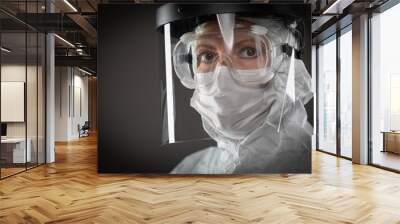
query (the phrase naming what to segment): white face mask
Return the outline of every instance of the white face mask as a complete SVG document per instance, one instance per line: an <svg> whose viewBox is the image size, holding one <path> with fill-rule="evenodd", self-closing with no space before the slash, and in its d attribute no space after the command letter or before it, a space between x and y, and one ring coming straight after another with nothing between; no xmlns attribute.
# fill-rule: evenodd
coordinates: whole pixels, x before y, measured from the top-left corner
<svg viewBox="0 0 400 224"><path fill-rule="evenodd" d="M199 87L196 89L191 100L191 106L199 112L204 122L205 122L219 133L226 137L239 140L247 136L254 130L262 125L266 118L266 114L270 106L265 100L265 88L248 87L239 85L232 77L231 71L225 66L221 66L218 73L211 74L215 76L212 84ZM206 74L196 74L201 76ZM213 94L209 94L211 90L211 88Z"/></svg>

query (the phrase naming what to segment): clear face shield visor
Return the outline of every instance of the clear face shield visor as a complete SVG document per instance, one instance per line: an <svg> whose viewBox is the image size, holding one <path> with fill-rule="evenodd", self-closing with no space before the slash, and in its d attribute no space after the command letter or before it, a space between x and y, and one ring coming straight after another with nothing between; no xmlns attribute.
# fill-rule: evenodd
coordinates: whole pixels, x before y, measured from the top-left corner
<svg viewBox="0 0 400 224"><path fill-rule="evenodd" d="M233 112L227 120L234 123L231 129L237 127L252 130L246 126L257 127L259 123L267 122L279 132L285 111L289 109L297 99L296 93L299 85L296 80L302 78L295 75L303 73L303 70L296 71L297 65L295 55L296 40L280 19L237 17L232 13L216 14L216 20L210 20L199 25L191 31L179 36L177 41L172 46L171 53L174 70L180 81L186 88L193 89L203 96L213 96L221 90L217 85L219 75L229 73L234 83L224 83L224 90L229 89L229 93L244 93L234 99L227 97L227 101L222 103L236 109L229 109ZM247 112L251 115L243 117L238 111ZM290 46L288 51L283 50L283 45ZM254 101L258 105L249 105ZM215 99L219 102L222 98Z"/></svg>

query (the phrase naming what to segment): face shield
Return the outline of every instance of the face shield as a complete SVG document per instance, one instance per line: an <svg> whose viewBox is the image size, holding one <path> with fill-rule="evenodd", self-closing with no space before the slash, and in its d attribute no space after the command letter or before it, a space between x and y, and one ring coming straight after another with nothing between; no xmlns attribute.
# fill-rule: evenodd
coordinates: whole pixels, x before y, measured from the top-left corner
<svg viewBox="0 0 400 224"><path fill-rule="evenodd" d="M301 50L301 41L296 30L298 25L296 20L289 20L285 17L273 16L253 16L247 13L217 13L200 19L170 23L164 25L165 44L171 46L166 51L166 65L176 76L182 85L194 93L190 103L200 114L203 122L202 126L211 137L215 139L221 136L236 140L242 139L261 126L267 124L271 126L279 133L281 127L281 123L285 118L285 111L289 110L295 103L311 93L311 86L308 73L299 59ZM174 119L179 119L176 115Z"/></svg>

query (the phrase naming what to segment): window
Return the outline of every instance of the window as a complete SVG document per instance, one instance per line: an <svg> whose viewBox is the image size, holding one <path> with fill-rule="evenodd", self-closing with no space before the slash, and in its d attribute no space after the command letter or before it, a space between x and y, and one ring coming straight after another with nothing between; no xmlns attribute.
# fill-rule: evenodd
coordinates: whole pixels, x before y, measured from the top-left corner
<svg viewBox="0 0 400 224"><path fill-rule="evenodd" d="M340 155L345 157L352 158L352 37L351 26L344 29L340 37Z"/></svg>
<svg viewBox="0 0 400 224"><path fill-rule="evenodd" d="M318 142L317 149L332 153L336 153L336 125L336 80L337 75L336 72L336 36L331 37L325 43L321 44L318 49L318 106L318 131L317 140Z"/></svg>
<svg viewBox="0 0 400 224"><path fill-rule="evenodd" d="M318 103L317 112L318 117L317 144L317 149L326 152L350 159L352 156L352 28L351 24L339 32L319 44L317 60L317 72L318 94L317 99Z"/></svg>
<svg viewBox="0 0 400 224"><path fill-rule="evenodd" d="M370 106L370 137L372 142L370 152L370 156L372 164L396 170L400 170L400 101L400 66L398 52L400 52L400 45L397 43L400 38L400 27L397 25L400 20L400 4L399 4L381 13L373 15L371 19L371 72L370 85L371 89Z"/></svg>

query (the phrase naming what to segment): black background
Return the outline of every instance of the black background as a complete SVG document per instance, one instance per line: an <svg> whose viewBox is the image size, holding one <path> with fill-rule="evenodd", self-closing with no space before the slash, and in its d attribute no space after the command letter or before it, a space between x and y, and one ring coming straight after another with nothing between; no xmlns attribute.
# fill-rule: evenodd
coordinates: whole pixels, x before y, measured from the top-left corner
<svg viewBox="0 0 400 224"><path fill-rule="evenodd" d="M162 123L161 94L161 81L160 74L165 73L164 57L161 51L164 47L162 35L156 31L155 12L158 7L157 5L100 5L98 15L98 131L98 172L167 173L187 155L211 145L213 141L197 141L178 143L161 146ZM197 114L193 113L193 126L198 128L199 118ZM191 121L187 116L184 120Z"/></svg>
<svg viewBox="0 0 400 224"><path fill-rule="evenodd" d="M176 133L179 143L162 145L163 110L161 97L163 86L162 81L165 74L163 35L156 30L156 11L159 5L153 4L108 5L99 5L98 18L98 147L98 172L103 173L113 172L138 173L166 173L171 171L185 156L214 144L213 140L199 140L206 135L201 126L200 117L188 104L192 92L183 88L174 75L176 104ZM306 26L304 62L309 72L311 70L311 35L310 26ZM310 124L312 121L312 102L307 107ZM193 141L183 141L188 139L198 139ZM310 20L306 24L311 24Z"/></svg>

